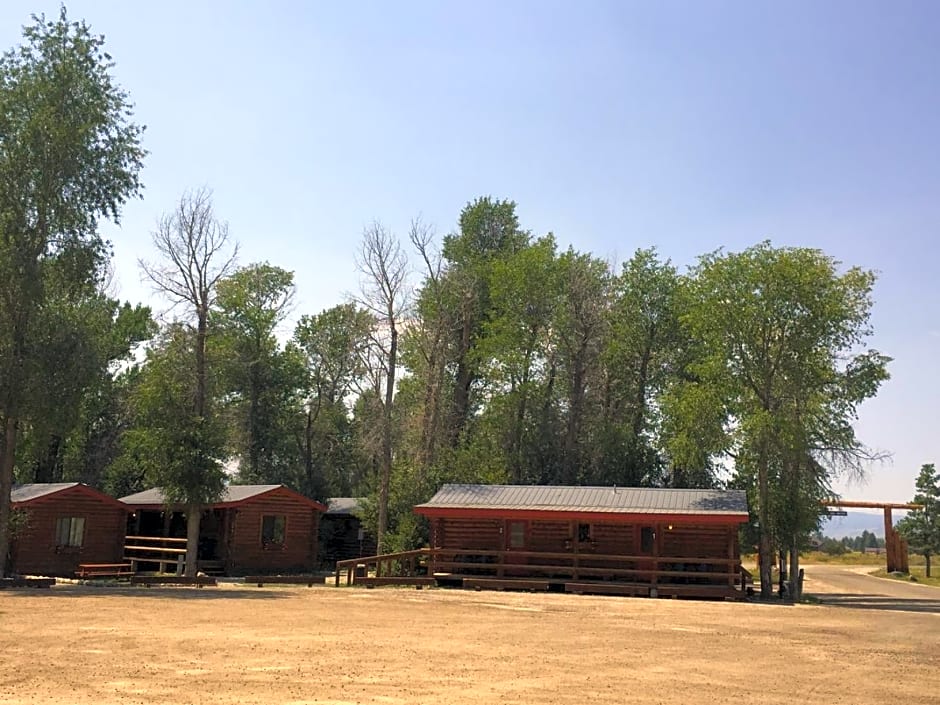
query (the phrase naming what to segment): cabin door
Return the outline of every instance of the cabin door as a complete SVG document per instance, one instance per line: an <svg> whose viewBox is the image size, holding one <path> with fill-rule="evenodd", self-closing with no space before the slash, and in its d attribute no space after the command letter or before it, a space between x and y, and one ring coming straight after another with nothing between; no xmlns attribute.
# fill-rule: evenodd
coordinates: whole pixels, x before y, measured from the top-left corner
<svg viewBox="0 0 940 705"><path fill-rule="evenodd" d="M644 558L638 562L637 569L645 571L653 571L657 567L653 558L657 555L656 544L656 529L652 526L640 526L638 539L639 555ZM651 573L644 575L637 576L644 582L653 582Z"/></svg>
<svg viewBox="0 0 940 705"><path fill-rule="evenodd" d="M519 553L527 551L528 545L528 526L526 521L508 520L506 524L504 534L504 556L500 562L509 566L516 566L527 563L527 558ZM509 568L498 572L509 575L520 574L520 571Z"/></svg>

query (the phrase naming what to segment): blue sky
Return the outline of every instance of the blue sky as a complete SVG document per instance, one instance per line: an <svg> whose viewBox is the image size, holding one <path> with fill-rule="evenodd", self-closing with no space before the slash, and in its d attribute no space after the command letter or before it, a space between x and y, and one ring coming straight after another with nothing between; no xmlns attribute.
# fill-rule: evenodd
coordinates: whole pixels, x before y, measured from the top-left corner
<svg viewBox="0 0 940 705"><path fill-rule="evenodd" d="M838 486L850 498L907 501L920 463L940 461L936 411L940 390L935 354L940 342L940 287L935 280L940 216L940 78L940 4L932 2L545 2L177 2L69 2L70 15L83 18L106 37L119 80L132 95L138 120L148 125L144 199L128 205L120 228L106 228L114 243L120 295L135 301L153 301L139 277L136 259L149 257L153 222L188 188L205 184L214 189L216 208L242 246L242 262L265 260L296 271L299 313L320 311L358 287L352 256L364 225L376 218L401 234L418 213L442 235L452 230L462 205L479 194L515 199L522 224L536 234L553 231L561 243L621 262L637 248L653 245L682 267L714 248L740 249L769 237L775 244L819 247L846 263L878 270L873 345L894 357L891 380L876 399L864 404L857 428L867 444L893 453L893 462L872 468L867 485ZM0 46L13 46L31 12L57 13L54 2L7 0L0 6Z"/></svg>

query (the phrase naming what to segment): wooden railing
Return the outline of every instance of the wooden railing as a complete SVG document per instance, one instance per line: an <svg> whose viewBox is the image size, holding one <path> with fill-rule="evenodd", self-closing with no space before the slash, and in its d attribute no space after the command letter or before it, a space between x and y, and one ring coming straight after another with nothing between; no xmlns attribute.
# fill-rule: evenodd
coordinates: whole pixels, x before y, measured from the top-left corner
<svg viewBox="0 0 940 705"><path fill-rule="evenodd" d="M427 579L436 577L444 579L473 578L483 576L501 579L532 577L577 581L588 580L644 583L654 587L658 585L712 585L744 590L747 575L737 558L709 558L666 556L603 555L588 553L478 550L474 549L423 549L338 561L334 584L339 585L341 576L345 572L347 585L354 585L357 578L380 579L384 582L406 582L406 578Z"/></svg>
<svg viewBox="0 0 940 705"><path fill-rule="evenodd" d="M133 572L138 572L140 563L156 564L160 573L174 573L181 576L185 564L187 549L187 538L156 537L150 536L126 536L125 541L123 560L131 563Z"/></svg>
<svg viewBox="0 0 940 705"><path fill-rule="evenodd" d="M357 569L361 567L366 573L373 572L375 578L390 578L395 577L412 578L422 574L428 577L427 560L435 553L434 549L425 548L415 550L358 558L336 562L335 586L339 586L341 573L346 572L346 585L354 585ZM420 560L425 557L425 561Z"/></svg>

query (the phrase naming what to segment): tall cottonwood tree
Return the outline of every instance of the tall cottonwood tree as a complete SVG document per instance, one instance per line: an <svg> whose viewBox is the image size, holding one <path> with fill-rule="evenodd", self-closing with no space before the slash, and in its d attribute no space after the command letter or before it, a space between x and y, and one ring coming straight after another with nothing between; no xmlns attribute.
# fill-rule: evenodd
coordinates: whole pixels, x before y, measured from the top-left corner
<svg viewBox="0 0 940 705"><path fill-rule="evenodd" d="M295 290L293 273L266 263L256 263L241 268L219 281L217 287L217 310L213 320L217 328L216 345L222 376L222 386L227 398L228 416L237 430L231 444L240 460L238 478L250 482L287 480L287 467L290 463L286 449L289 430L287 422L299 383L300 370L296 360L282 350L276 336L277 329L291 310Z"/></svg>
<svg viewBox="0 0 940 705"><path fill-rule="evenodd" d="M104 49L104 38L94 34L86 23L70 21L64 7L56 19L34 16L32 24L24 28L24 43L0 57L0 328L5 332L0 338L0 500L0 576L4 576L9 545L10 497L18 435L23 420L28 388L36 374L35 359L42 349L42 331L37 330L37 316L51 292L46 275L51 261L70 262L65 280L80 284L95 280L108 253L97 231L100 218L118 219L123 204L140 191L139 173L145 153L140 144L143 128L132 122L132 107L127 94L112 78L113 61Z"/></svg>
<svg viewBox="0 0 940 705"><path fill-rule="evenodd" d="M797 551L799 539L807 530L806 514L819 518L818 489L844 470L860 472L873 456L856 437L852 425L859 403L874 395L887 376L887 357L866 348L874 274L855 267L842 272L839 262L810 248L776 248L765 242L738 253L718 252L703 256L692 272L682 320L691 336L701 343L701 357L688 365L687 381L677 389L669 408L683 426L694 429L710 424L713 428L695 432L711 442L710 453L733 458L737 476L751 489L751 506L756 505L760 529L761 589L766 598L772 593L770 570L774 548ZM802 514L783 515L780 507L799 509ZM682 447L674 444L673 453L681 454Z"/></svg>
<svg viewBox="0 0 940 705"><path fill-rule="evenodd" d="M388 524L388 508L393 459L393 408L398 360L399 336L402 316L406 308L408 296L407 285L408 265L406 256L395 236L377 221L365 229L357 259L357 265L361 275L361 295L357 301L374 316L375 324L372 335L372 351L373 373L382 410L381 421L381 448L379 458L379 478L377 540L379 548L383 547Z"/></svg>
<svg viewBox="0 0 940 705"><path fill-rule="evenodd" d="M357 465L352 448L350 415L347 402L353 391L362 387L375 317L352 302L338 305L314 315L303 315L296 326L291 345L298 353L305 371L299 424L295 432L302 473L298 480L298 488L312 496L328 496L329 491L345 495L359 489Z"/></svg>
<svg viewBox="0 0 940 705"><path fill-rule="evenodd" d="M168 502L180 502L187 506L187 536L189 549L187 553L186 575L194 576L197 568L197 550L202 507L217 498L222 489L221 454L213 429L214 413L209 393L209 373L207 358L210 313L216 301L218 282L233 272L239 246L230 242L227 224L215 216L209 189L201 188L184 194L173 210L162 217L153 236L153 245L162 259L156 263L140 262L141 268L156 290L168 298L181 312L181 320L189 322L192 332L191 361L190 423L183 428L189 437L184 442L196 447L191 454L178 456L166 465L162 480Z"/></svg>

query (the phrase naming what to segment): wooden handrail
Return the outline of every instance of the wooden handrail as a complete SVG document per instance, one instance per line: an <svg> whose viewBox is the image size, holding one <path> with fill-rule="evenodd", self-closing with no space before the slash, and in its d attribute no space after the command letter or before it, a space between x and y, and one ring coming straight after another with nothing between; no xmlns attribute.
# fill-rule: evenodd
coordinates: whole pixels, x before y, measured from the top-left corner
<svg viewBox="0 0 940 705"><path fill-rule="evenodd" d="M432 568L457 571L464 570L492 572L501 577L507 572L522 571L568 574L575 580L581 575L646 576L654 586L659 578L700 578L715 581L727 581L733 585L741 570L739 558L708 558L688 556L611 555L607 554L544 552L532 551L506 551L459 548L423 548L413 550L344 560L336 563L335 585L339 586L341 571L346 570L346 584L355 584L355 568L375 566L375 578L382 577L384 566L386 575L397 561L406 564L396 569L404 571L398 575L414 577L417 559L424 556L430 559ZM676 570L677 565L710 566L715 569L697 570ZM563 561L556 564L542 562L528 563L520 559L538 558L549 561ZM494 561L456 560L464 556L476 558L498 558ZM594 566L597 561L614 562L617 566ZM637 564L651 566L637 568Z"/></svg>
<svg viewBox="0 0 940 705"><path fill-rule="evenodd" d="M138 540L160 542L178 543L185 544L187 543L188 539L184 538L166 537L144 536L129 535L125 537L125 541L130 540Z"/></svg>
<svg viewBox="0 0 940 705"><path fill-rule="evenodd" d="M364 563L370 563L388 560L394 560L407 557L423 555L438 549L424 548L400 552L363 557L343 560L336 563L337 568L343 568Z"/></svg>
<svg viewBox="0 0 940 705"><path fill-rule="evenodd" d="M141 546L133 545L125 545L124 547L125 551L144 551L157 552L169 554L186 554L187 549L172 548L164 547Z"/></svg>

